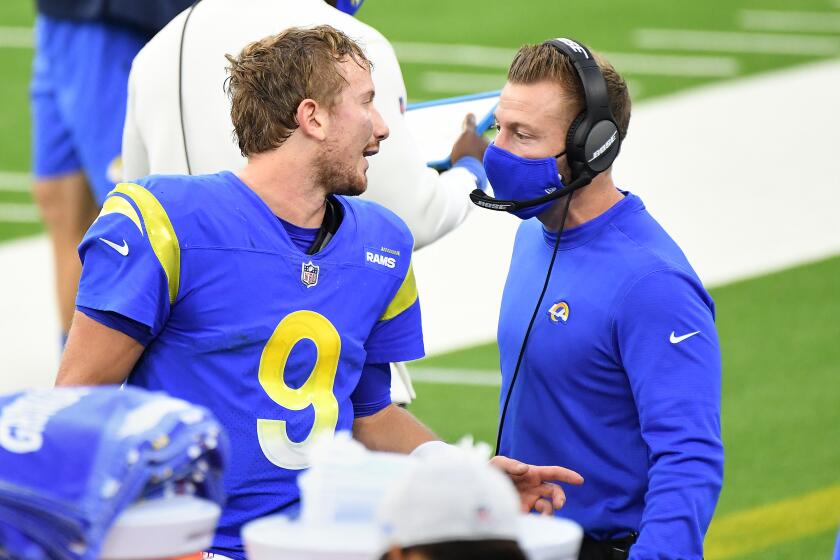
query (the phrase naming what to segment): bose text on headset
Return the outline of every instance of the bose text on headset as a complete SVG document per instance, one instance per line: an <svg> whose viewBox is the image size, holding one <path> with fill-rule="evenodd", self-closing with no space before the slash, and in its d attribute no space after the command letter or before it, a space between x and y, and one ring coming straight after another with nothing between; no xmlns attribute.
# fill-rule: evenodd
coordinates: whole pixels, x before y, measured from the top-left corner
<svg viewBox="0 0 840 560"><path fill-rule="evenodd" d="M590 184L597 175L610 167L618 155L622 139L618 126L611 111L606 83L596 61L588 48L576 41L566 38L558 38L544 41L570 60L582 84L584 96L584 108L572 121L566 134L565 150L555 156L538 159L523 158L492 144L487 148L484 163L494 194L509 196L509 198L494 198L477 189L469 195L473 203L485 209L512 213L523 219L539 215L562 197L566 197L565 206L543 287L526 330L500 416L495 453L499 452L508 407L533 325L549 284L573 192ZM566 156L571 172L570 182L565 184L557 169L557 157Z"/></svg>

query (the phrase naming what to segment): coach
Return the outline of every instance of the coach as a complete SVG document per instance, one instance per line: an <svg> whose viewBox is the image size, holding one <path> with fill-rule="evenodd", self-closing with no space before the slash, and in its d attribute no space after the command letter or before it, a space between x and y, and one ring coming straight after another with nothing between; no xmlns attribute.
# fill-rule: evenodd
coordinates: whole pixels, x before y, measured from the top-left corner
<svg viewBox="0 0 840 560"><path fill-rule="evenodd" d="M630 101L625 82L610 65L574 41L564 39L521 48L513 60L496 114L498 136L485 155L485 167L497 198L475 202L493 210L507 209L524 220L518 230L502 302L498 332L502 377L499 452L530 464L562 464L581 473L587 481L583 487L567 489L568 505L557 514L582 524L586 533L581 559L701 559L703 543L722 485L723 451L720 433L720 351L714 323L714 304L680 249L648 212L638 196L615 187L610 169L629 125Z"/></svg>

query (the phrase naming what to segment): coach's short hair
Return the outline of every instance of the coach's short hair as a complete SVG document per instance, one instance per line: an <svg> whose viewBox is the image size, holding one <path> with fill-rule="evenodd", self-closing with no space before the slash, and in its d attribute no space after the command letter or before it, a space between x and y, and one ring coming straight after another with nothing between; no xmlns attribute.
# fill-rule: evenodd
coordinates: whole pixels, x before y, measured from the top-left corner
<svg viewBox="0 0 840 560"><path fill-rule="evenodd" d="M241 153L245 157L278 148L299 126L296 117L297 108L304 99L312 99L332 109L347 83L339 68L339 63L351 59L364 68L370 69L372 65L359 45L339 30L327 25L312 28L292 28L247 45L237 57L225 55L229 63L226 90L231 99L231 117Z"/></svg>
<svg viewBox="0 0 840 560"><path fill-rule="evenodd" d="M508 81L517 84L528 84L544 81L557 82L574 103L575 115L584 109L585 99L582 82L570 59L556 48L548 44L522 46L514 58L508 73ZM625 81L607 60L597 53L592 52L606 83L610 107L622 140L627 136L631 111L631 101Z"/></svg>

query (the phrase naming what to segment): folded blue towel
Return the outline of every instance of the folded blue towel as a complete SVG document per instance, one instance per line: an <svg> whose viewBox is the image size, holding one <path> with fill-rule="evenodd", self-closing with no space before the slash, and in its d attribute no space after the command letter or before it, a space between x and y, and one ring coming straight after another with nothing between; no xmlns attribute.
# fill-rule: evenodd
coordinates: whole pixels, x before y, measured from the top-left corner
<svg viewBox="0 0 840 560"><path fill-rule="evenodd" d="M228 450L227 440L214 416L206 409L179 399L133 387L75 387L25 391L0 396L0 558L52 558L72 560L95 559L109 527L122 510L136 501L177 494L190 494L223 503L222 475Z"/></svg>

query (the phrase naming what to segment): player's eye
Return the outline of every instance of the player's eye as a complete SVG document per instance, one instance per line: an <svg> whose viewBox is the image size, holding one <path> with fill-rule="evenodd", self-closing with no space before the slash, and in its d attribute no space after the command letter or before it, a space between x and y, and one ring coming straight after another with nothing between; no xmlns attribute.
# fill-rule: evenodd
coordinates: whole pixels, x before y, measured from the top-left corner
<svg viewBox="0 0 840 560"><path fill-rule="evenodd" d="M501 130L501 126L498 122L494 122L493 127L497 132L500 132Z"/></svg>

